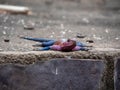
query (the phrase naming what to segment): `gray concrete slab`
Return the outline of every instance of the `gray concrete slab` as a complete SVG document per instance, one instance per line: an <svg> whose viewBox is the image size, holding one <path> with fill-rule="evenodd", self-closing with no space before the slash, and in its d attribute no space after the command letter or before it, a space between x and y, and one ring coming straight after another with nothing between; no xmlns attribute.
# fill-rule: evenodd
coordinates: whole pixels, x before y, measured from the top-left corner
<svg viewBox="0 0 120 90"><path fill-rule="evenodd" d="M17 65L11 64L0 65L0 89L3 90L101 90L101 85L102 87L104 83L102 83L103 75L103 74L105 70L105 64L103 61L97 60L75 60L76 59L69 60L65 59L63 60L61 59L57 60L57 59L55 60L46 61L42 62L38 62L38 63L26 66Z"/></svg>
<svg viewBox="0 0 120 90"><path fill-rule="evenodd" d="M19 37L20 35L25 36L50 38L51 39L72 38L76 38L76 34L79 33L87 36L86 38L82 39L77 38L77 41L80 41L86 43L86 40L93 40L94 42L93 46L96 48L108 48L119 49L120 47L120 31L119 33L120 25L119 27L120 21L120 14L119 7L116 6L116 2L118 5L119 1L120 0L116 0L106 1L107 2L104 6L104 3L99 4L100 2L98 1L105 1L103 0L91 0L91 3L90 2L90 0L82 0L81 2L77 2L80 0L59 0L61 1L53 0L34 0L34 3L33 0L1 0L0 2L5 4L9 4L27 6L32 9L32 11L36 14L32 16L20 15L0 14L0 42L1 40L0 47L1 51L29 51L33 50L33 49L32 45L37 43L34 42L22 40ZM24 24L29 23L27 22L31 22L35 24L34 30L24 30ZM92 8L87 8L87 5L83 2L89 3L93 5L90 6L96 6ZM4 42L4 38L10 39L10 42ZM112 7L106 8L105 9L105 5L109 5ZM86 6L86 7L86 8L84 8L80 5ZM115 1L115 4L110 4ZM99 5L96 4L98 3Z"/></svg>

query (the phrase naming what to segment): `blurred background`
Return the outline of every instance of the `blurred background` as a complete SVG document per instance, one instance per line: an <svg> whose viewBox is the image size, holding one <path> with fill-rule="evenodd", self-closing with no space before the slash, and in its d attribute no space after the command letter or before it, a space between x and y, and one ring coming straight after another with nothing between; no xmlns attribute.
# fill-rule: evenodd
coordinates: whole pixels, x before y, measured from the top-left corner
<svg viewBox="0 0 120 90"><path fill-rule="evenodd" d="M74 3L74 6L76 3L77 7L82 7L87 8L85 7L90 8L97 8L95 7L104 8L115 9L119 9L120 7L120 0L0 0L1 5L2 4L6 4L21 5L30 5L28 6L37 4L38 5L45 4L49 5L54 3L58 5L58 3L61 4L59 3L63 4L67 4L67 2L69 6L71 4L69 3Z"/></svg>

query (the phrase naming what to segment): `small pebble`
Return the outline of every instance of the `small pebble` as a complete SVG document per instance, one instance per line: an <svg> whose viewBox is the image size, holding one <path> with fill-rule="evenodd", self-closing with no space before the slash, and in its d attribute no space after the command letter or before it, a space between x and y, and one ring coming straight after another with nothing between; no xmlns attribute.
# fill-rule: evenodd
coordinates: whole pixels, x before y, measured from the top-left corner
<svg viewBox="0 0 120 90"><path fill-rule="evenodd" d="M114 39L119 40L119 38L117 37Z"/></svg>
<svg viewBox="0 0 120 90"><path fill-rule="evenodd" d="M7 39L4 39L4 42L9 42L11 40Z"/></svg>
<svg viewBox="0 0 120 90"><path fill-rule="evenodd" d="M86 40L86 42L90 43L94 43L94 41L92 40Z"/></svg>
<svg viewBox="0 0 120 90"><path fill-rule="evenodd" d="M34 26L32 25L24 25L24 29L27 30L34 30Z"/></svg>
<svg viewBox="0 0 120 90"><path fill-rule="evenodd" d="M3 31L4 36L6 33L6 31Z"/></svg>
<svg viewBox="0 0 120 90"><path fill-rule="evenodd" d="M79 38L85 38L86 36L81 34L77 34L76 37Z"/></svg>
<svg viewBox="0 0 120 90"><path fill-rule="evenodd" d="M91 22L89 21L88 18L84 18L81 20L87 23Z"/></svg>

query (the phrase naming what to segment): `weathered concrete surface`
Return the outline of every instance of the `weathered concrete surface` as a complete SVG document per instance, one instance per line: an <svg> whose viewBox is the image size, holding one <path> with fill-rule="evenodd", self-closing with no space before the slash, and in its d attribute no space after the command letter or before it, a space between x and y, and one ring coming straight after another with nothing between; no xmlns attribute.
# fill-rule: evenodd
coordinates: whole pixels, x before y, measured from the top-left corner
<svg viewBox="0 0 120 90"><path fill-rule="evenodd" d="M18 5L27 6L32 9L32 11L36 14L32 16L18 15L9 15L11 14L3 15L5 14L0 14L0 42L1 40L0 47L1 51L32 51L33 49L32 45L37 43L34 42L23 40L19 38L20 35L27 36L36 37L40 37L53 39L70 38L76 38L76 34L79 33L87 36L86 38L82 39L77 38L77 41L81 41L85 43L86 43L86 40L93 40L94 42L93 46L99 48L115 48L119 49L120 47L120 31L119 33L120 25L120 13L119 8L115 5L120 3L120 1L118 0L80 0L34 0L34 3L33 0L0 0L1 3L7 4ZM28 24L26 23L31 22L35 25L34 30L24 30L24 24ZM110 5L112 7L112 5L116 6L115 8L104 8L104 1L106 1L106 5ZM11 42L4 42L4 38L9 38ZM91 6L95 6L93 9L87 8L88 3ZM81 5L85 6L85 5L81 3L86 3L86 7L84 10ZM98 5L96 3L102 3Z"/></svg>
<svg viewBox="0 0 120 90"><path fill-rule="evenodd" d="M120 53L120 50L111 50L107 49L109 50L101 49L102 50L98 49L99 50L94 49L96 50L87 51L83 51L67 52L51 51L37 51L21 52L15 52L17 51L11 52L10 51L4 52L0 52L0 64L9 63L25 64L32 64L39 61L44 60L49 60L55 58L66 58L71 59L69 58L85 59L101 59L105 61L106 60L110 61L108 60L109 56L112 60L113 62L114 60L114 58L119 57Z"/></svg>
<svg viewBox="0 0 120 90"><path fill-rule="evenodd" d="M23 66L11 64L0 65L0 90L101 90L100 87L103 86L102 80L105 68L105 65L103 61L95 60L97 61L91 60L50 60L52 61L47 61L41 62L34 64L26 66Z"/></svg>

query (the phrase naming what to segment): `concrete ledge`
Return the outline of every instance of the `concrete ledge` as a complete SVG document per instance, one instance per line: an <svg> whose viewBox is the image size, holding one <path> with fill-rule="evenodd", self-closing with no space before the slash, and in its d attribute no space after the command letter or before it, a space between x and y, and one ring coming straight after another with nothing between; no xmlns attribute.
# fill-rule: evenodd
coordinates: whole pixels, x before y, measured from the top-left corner
<svg viewBox="0 0 120 90"><path fill-rule="evenodd" d="M109 57L114 58L120 56L120 50L113 50L105 49L107 50L103 49L97 49L99 50L94 50L86 52L87 51L81 51L71 52L67 52L51 51L38 51L22 52L9 52L11 51L5 52L0 52L0 64L5 63L14 63L27 64L31 64L38 61L43 60L48 60L54 58L71 58L86 59L99 59L106 60L108 56Z"/></svg>
<svg viewBox="0 0 120 90"><path fill-rule="evenodd" d="M74 59L82 59L87 60L85 59L92 60L90 59L96 60L100 60L104 61L104 62L106 66L106 68L102 81L104 84L102 88L101 86L101 90L114 90L114 64L115 58L119 57L120 55L120 50L114 49L104 49L100 48L98 49L86 52L84 51L69 52L65 52L51 51L38 51L22 52L0 52L0 64L8 64L6 63L21 64L23 65L28 64L33 64L40 61L44 60L44 61L57 58L60 58L56 60L58 60L62 58L62 59L64 58L65 60L65 58L69 60Z"/></svg>

